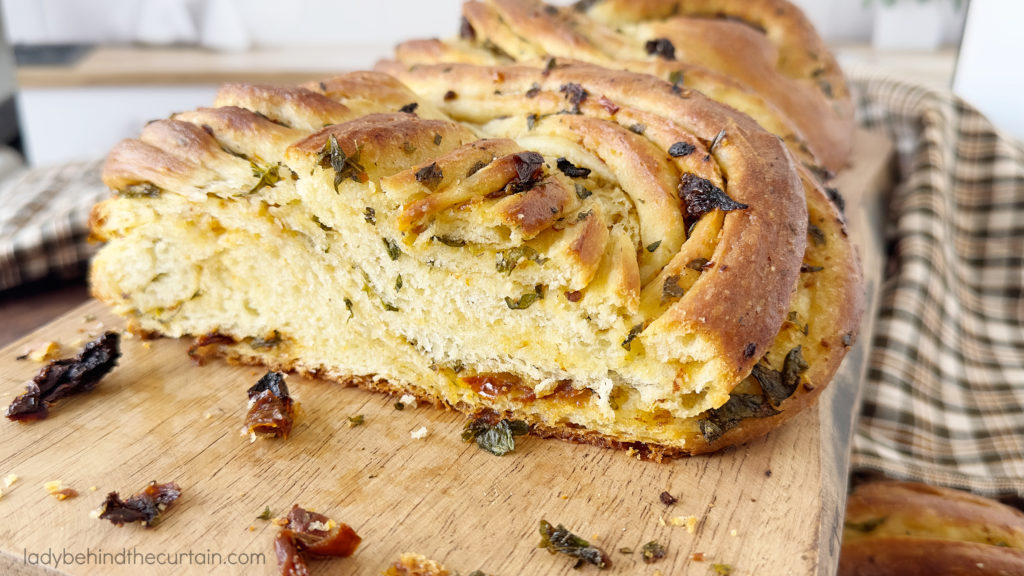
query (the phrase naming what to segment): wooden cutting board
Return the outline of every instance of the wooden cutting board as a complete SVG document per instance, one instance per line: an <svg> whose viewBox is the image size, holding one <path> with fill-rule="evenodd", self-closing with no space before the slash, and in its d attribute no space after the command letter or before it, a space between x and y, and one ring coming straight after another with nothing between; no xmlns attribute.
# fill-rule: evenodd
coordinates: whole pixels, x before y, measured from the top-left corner
<svg viewBox="0 0 1024 576"><path fill-rule="evenodd" d="M124 339L120 364L92 393L62 401L47 419L30 425L1 421L0 478L15 473L19 479L7 489L0 483L0 574L274 574L276 565L271 541L279 528L257 517L266 508L281 516L295 503L351 525L364 539L354 557L313 562L313 574L377 575L403 552L421 553L465 575L478 568L489 575L597 573L592 565L573 571L574 559L537 548L539 520L560 523L610 554L614 566L605 574L717 574L713 564L729 565L734 575L834 575L838 555L852 414L871 330L869 321L838 376L817 405L767 437L719 454L658 463L640 461L624 452L526 437L513 453L499 458L461 441L464 416L427 407L395 409L396 398L291 375L287 382L302 409L291 438L251 442L240 433L246 409L246 391L264 371L215 361L201 367L190 362L185 341ZM70 350L90 336L124 325L99 302L89 302L0 351L0 404L7 406L41 365L14 359L30 344L54 339ZM867 233L865 211L883 180L891 147L879 138L859 133L854 166L841 180L853 224L851 233L862 246L871 297L877 284L877 239ZM178 483L184 493L155 528L117 527L89 516L109 490L131 495L152 480ZM651 565L643 563L639 549L653 539L667 548L667 557ZM79 497L58 502L42 486L57 479L80 493ZM693 533L670 519L690 516L699 520ZM349 428L347 416L364 415L365 425ZM658 497L665 490L679 499L668 507ZM409 433L425 426L429 434L416 440Z"/></svg>

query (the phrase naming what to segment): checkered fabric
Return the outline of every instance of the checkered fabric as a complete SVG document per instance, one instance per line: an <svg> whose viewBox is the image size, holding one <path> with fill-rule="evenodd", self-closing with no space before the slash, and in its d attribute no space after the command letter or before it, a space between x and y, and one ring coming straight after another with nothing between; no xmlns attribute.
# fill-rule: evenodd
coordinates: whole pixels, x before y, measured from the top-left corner
<svg viewBox="0 0 1024 576"><path fill-rule="evenodd" d="M863 409L853 443L852 470L878 470L891 475L990 494L1013 493L1024 497L1024 249L1024 146L995 130L980 114L947 92L933 90L858 70L849 70L860 121L865 128L887 134L897 145L900 183L889 200L886 227L889 255L880 301L879 318L863 395ZM108 193L98 178L99 161L22 172L0 185L0 290L46 276L80 276L93 249L84 242L90 206Z"/></svg>
<svg viewBox="0 0 1024 576"><path fill-rule="evenodd" d="M988 120L949 92L929 89L864 71L849 70L861 125L889 136L897 147L899 184L888 199L886 223L887 265L882 282L877 324L864 388L862 410L853 441L852 470L874 469L892 476L971 490L982 494L1024 494L1024 187L1024 145L994 129Z"/></svg>
<svg viewBox="0 0 1024 576"><path fill-rule="evenodd" d="M84 275L87 262L96 248L86 242L88 218L92 205L110 193L100 180L101 160L34 169L16 168L7 172L0 186L0 291L29 282L46 278L74 278Z"/></svg>

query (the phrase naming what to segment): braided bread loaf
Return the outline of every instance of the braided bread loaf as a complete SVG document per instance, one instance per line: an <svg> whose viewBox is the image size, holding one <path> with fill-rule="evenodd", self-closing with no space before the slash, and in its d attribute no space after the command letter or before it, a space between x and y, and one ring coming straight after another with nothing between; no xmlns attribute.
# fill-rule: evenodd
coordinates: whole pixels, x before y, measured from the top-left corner
<svg viewBox="0 0 1024 576"><path fill-rule="evenodd" d="M570 7L558 7L535 0L470 0L463 5L463 24L460 37L447 40L415 40L398 45L395 58L408 65L453 62L487 64L540 62L549 57L567 58L647 73L702 93L752 116L766 129L782 137L802 162L835 173L844 167L852 143L853 109L844 78L835 60L802 12L785 0L583 0Z"/></svg>
<svg viewBox="0 0 1024 576"><path fill-rule="evenodd" d="M92 263L92 291L141 330L173 336L201 335L228 356L386 391L405 391L470 414L489 411L528 422L536 434L636 449L653 458L710 451L765 433L809 403L829 381L856 332L860 309L857 263L840 215L777 138L743 114L652 76L576 63L548 67L448 65L407 68L387 62L380 67L397 75L361 71L300 88L227 85L215 105L155 122L111 151L103 178L117 195L94 208L92 234L106 243Z"/></svg>

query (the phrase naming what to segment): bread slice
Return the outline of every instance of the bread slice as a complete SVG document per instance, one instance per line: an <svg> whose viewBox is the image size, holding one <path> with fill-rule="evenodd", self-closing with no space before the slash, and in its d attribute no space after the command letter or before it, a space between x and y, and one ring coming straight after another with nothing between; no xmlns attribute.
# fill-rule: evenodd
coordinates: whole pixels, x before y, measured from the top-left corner
<svg viewBox="0 0 1024 576"><path fill-rule="evenodd" d="M359 72L297 88L227 85L214 106L150 123L138 139L121 142L110 154L103 179L117 194L93 210L92 234L106 243L92 263L92 291L140 330L175 337L192 336L230 357L380 390L408 392L472 415L487 411L528 422L537 434L636 449L653 458L710 451L763 434L810 402L827 384L855 333L860 310L857 264L838 213L778 140L744 115L651 76L573 63L545 69L522 66L389 67L417 92L383 72Z"/></svg>

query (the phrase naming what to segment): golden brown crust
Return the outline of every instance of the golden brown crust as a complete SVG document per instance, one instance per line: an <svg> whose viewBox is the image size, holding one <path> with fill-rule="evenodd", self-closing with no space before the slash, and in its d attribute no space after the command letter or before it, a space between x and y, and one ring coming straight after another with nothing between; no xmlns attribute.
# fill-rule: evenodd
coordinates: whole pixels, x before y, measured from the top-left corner
<svg viewBox="0 0 1024 576"><path fill-rule="evenodd" d="M810 165L821 165L834 172L843 168L852 142L853 110L846 84L837 63L802 12L786 0L686 0L680 1L658 0L636 3L624 1L581 2L573 7L560 8L534 0L491 0L465 2L462 13L474 32L469 38L440 41L414 41L401 44L396 50L396 58L407 64L445 62L500 63L511 61L530 62L553 56L653 74L699 90L753 116L766 128L784 139L799 158ZM671 50L661 53L646 45L654 41L670 42Z"/></svg>
<svg viewBox="0 0 1024 576"><path fill-rule="evenodd" d="M860 485L849 495L839 573L843 576L932 575L1024 575L1024 513L993 500L961 491L910 482L883 481Z"/></svg>

